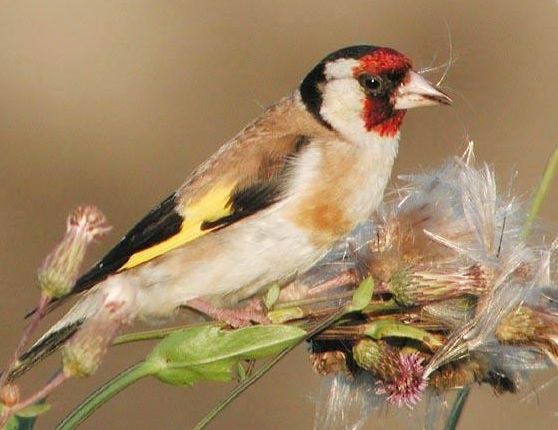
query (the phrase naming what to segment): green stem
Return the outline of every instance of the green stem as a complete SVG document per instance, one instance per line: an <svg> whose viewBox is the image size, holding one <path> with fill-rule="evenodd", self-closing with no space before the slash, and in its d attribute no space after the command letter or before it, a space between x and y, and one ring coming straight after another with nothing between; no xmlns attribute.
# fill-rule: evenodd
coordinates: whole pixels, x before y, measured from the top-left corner
<svg viewBox="0 0 558 430"><path fill-rule="evenodd" d="M541 209L543 203L547 195L551 185L558 171L558 147L556 147L549 160L532 202L531 206L522 230L522 238L527 239L531 231L533 224Z"/></svg>
<svg viewBox="0 0 558 430"><path fill-rule="evenodd" d="M211 325L222 326L223 324L219 322L212 321L196 324L191 324L151 330L130 333L118 336L111 345L118 346L136 342L162 339L171 334L177 331L197 326ZM373 302L364 309L362 313L368 313L385 312L399 310L400 306L393 301L388 301L386 302ZM281 305L276 305L275 308L284 308L284 305L301 304L310 304L328 301L332 300L331 296L326 298L301 300L281 303ZM292 324L295 325L301 325L300 321ZM346 298L345 295L340 298Z"/></svg>
<svg viewBox="0 0 558 430"><path fill-rule="evenodd" d="M274 305L273 309L283 309L292 307L296 307L308 305L316 304L349 298L351 297L351 292L347 292L346 294L341 294L333 296L318 297L314 298L295 300L283 302L278 303Z"/></svg>
<svg viewBox="0 0 558 430"><path fill-rule="evenodd" d="M212 322L205 322L197 324L192 324L145 331L136 332L123 335L117 337L114 341L112 345L117 346L135 342L151 340L155 340L162 339L171 334L177 331L193 327L210 325L214 325L219 326L223 323L216 322L210 321Z"/></svg>
<svg viewBox="0 0 558 430"><path fill-rule="evenodd" d="M461 388L457 395L452 406L448 420L445 427L445 430L456 430L459 421L470 392L470 386L466 386Z"/></svg>
<svg viewBox="0 0 558 430"><path fill-rule="evenodd" d="M347 312L346 308L342 308L309 331L305 337L287 348L265 363L249 377L245 379L232 390L227 397L220 402L205 416L191 429L194 430L202 430L224 409L252 385L258 381L262 377L277 364L277 363L302 342L309 339L333 324L341 318Z"/></svg>
<svg viewBox="0 0 558 430"><path fill-rule="evenodd" d="M126 388L139 380L153 373L153 368L142 361L130 367L106 383L94 392L58 424L55 430L72 430L76 428L92 414L93 412Z"/></svg>
<svg viewBox="0 0 558 430"><path fill-rule="evenodd" d="M113 342L112 345L117 346L135 342L151 340L156 340L161 339L174 332L185 328L182 326L167 328L136 332L118 336Z"/></svg>

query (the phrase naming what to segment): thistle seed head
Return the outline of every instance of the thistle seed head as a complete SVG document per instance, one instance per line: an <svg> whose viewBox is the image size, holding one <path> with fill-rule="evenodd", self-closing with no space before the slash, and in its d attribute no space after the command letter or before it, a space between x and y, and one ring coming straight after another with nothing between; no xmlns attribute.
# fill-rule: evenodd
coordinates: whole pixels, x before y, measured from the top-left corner
<svg viewBox="0 0 558 430"><path fill-rule="evenodd" d="M110 230L105 217L100 210L93 206L80 206L71 213L67 220L66 231L61 241L46 258L38 271L38 281L40 289L50 298L59 298L69 293L72 289L78 276L79 270L83 260L87 246L93 241L99 240Z"/></svg>

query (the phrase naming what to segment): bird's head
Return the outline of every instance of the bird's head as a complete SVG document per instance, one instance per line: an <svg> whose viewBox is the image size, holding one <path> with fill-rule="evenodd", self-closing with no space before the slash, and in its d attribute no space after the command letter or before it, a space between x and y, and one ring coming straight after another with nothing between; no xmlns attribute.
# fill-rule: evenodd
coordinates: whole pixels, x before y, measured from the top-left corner
<svg viewBox="0 0 558 430"><path fill-rule="evenodd" d="M347 136L360 136L373 133L377 135L391 137L397 134L406 110L410 108L451 103L451 99L439 89L413 70L409 59L395 50L388 48L360 45L341 49L332 53L317 64L301 83L300 90L301 97L307 109L325 126Z"/></svg>

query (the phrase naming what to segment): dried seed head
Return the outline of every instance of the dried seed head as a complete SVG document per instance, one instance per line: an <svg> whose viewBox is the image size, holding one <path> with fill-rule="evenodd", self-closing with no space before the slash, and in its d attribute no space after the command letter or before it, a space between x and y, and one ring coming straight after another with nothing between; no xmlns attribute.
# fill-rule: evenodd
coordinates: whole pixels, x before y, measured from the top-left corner
<svg viewBox="0 0 558 430"><path fill-rule="evenodd" d="M63 365L63 370L66 376L71 377L86 377L94 374L100 365L105 354L121 326L120 322L101 316L88 321L64 347L62 351Z"/></svg>
<svg viewBox="0 0 558 430"><path fill-rule="evenodd" d="M55 298L61 297L69 293L73 287L76 280L88 245L104 236L110 229L102 212L94 206L79 206L68 216L65 234L60 242L46 258L38 271L38 279L40 288L48 297Z"/></svg>
<svg viewBox="0 0 558 430"><path fill-rule="evenodd" d="M479 383L483 380L483 376L485 373L483 366L481 366L481 362L475 360L463 359L465 360L456 361L440 368L429 377L429 386L441 392L447 390L472 384L476 382Z"/></svg>
<svg viewBox="0 0 558 430"><path fill-rule="evenodd" d="M496 338L503 344L516 345L525 345L534 346L544 353L558 366L558 316L553 313L547 312L543 309L533 308L526 305L522 305L502 319L495 331Z"/></svg>
<svg viewBox="0 0 558 430"><path fill-rule="evenodd" d="M79 206L71 213L67 220L67 231L75 230L84 235L87 242L97 241L106 235L106 234L111 228L107 223L106 217L104 215L96 206Z"/></svg>
<svg viewBox="0 0 558 430"><path fill-rule="evenodd" d="M315 372L321 375L326 375L334 373L347 373L348 371L346 360L346 354L341 351L325 351L327 352L313 353L310 355L310 359Z"/></svg>
<svg viewBox="0 0 558 430"><path fill-rule="evenodd" d="M0 389L0 402L9 408L14 406L19 403L20 397L19 387L16 384L9 383L5 385Z"/></svg>
<svg viewBox="0 0 558 430"><path fill-rule="evenodd" d="M488 370L482 382L488 383L493 389L494 393L498 395L506 393L516 394L518 389L515 377L517 375L510 374L506 371L497 368L493 368Z"/></svg>
<svg viewBox="0 0 558 430"><path fill-rule="evenodd" d="M106 282L103 294L98 295L95 313L88 318L82 327L68 342L62 351L63 361L63 369L66 376L85 377L95 373L111 343L122 327L132 322L135 316L135 309L136 289L133 283L117 277L111 277Z"/></svg>
<svg viewBox="0 0 558 430"><path fill-rule="evenodd" d="M407 184L389 196L378 212L378 217L348 235L363 262L364 271L350 252L326 259L331 266L338 264L345 268L352 262L362 277L370 276L375 280L374 302L383 306L371 307L362 315L354 316L354 321L330 328L319 336L335 345L355 343L352 350L351 375L355 380L362 375L368 376L368 393L383 393L392 404L412 406L419 399L427 384L439 392L470 384L488 384L498 393L515 392L523 374L547 367L551 359L558 367L558 304L556 259L557 241L547 250L543 236L527 241L521 237L526 213L516 199L497 191L494 171L487 165L476 167L467 161L456 159L437 170L407 178ZM432 349L432 355L405 349L417 344L393 337L389 333L367 332L383 340L362 339L363 332L355 329L356 324L387 318L427 331L441 341L442 347ZM332 422L330 409L342 416L346 412L343 406L357 396L346 388L353 380L331 389L330 403L322 409L321 424ZM326 272L315 277L322 283L327 282ZM321 370L319 358L315 357L317 370ZM337 375L332 380L336 382L345 375ZM345 391L341 399L339 386ZM366 404L372 404L366 396Z"/></svg>
<svg viewBox="0 0 558 430"><path fill-rule="evenodd" d="M520 306L518 309L510 313L503 318L496 329L495 335L500 342L506 344L516 344L527 343L535 340L537 336L537 332L543 328L544 324L531 308L524 306Z"/></svg>

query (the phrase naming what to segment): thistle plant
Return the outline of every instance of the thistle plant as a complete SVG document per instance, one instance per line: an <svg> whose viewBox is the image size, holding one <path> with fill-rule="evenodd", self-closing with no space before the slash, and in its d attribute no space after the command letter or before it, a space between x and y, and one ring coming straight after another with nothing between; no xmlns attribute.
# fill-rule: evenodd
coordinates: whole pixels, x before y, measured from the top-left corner
<svg viewBox="0 0 558 430"><path fill-rule="evenodd" d="M217 320L136 333L120 334L128 322L119 312L118 297L106 297L98 314L67 340L62 349L62 367L50 382L23 401L14 379L25 371L12 359L3 375L0 397L6 429L29 428L29 420L48 409L46 398L68 378L93 376L111 346L158 340L150 355L101 387L58 424L58 430L72 430L106 402L138 380L150 376L170 385L190 386L203 381L238 381L236 388L193 428L202 430L220 411L260 378L292 349L304 341L308 343L311 367L325 378L316 410L315 429L356 429L364 427L368 413L383 406L410 410L423 400L429 402L427 427L435 429L445 396L461 389L445 427L454 429L471 386L487 384L498 394L518 392L534 369L558 365L558 284L556 268L558 241L547 243L544 228L538 226L536 234L530 235L538 210L558 164L558 150L551 161L531 211L509 193L497 189L494 171L486 165L477 165L470 147L464 156L452 159L431 172L403 177L403 186L387 196L377 216L348 235L315 267L285 285L272 285L260 299L270 323L234 329ZM38 272L43 295L32 326L33 330L50 302L65 293L75 278L87 244L107 229L104 217L93 234L79 236L69 231ZM18 356L30 335L27 331L14 357Z"/></svg>

